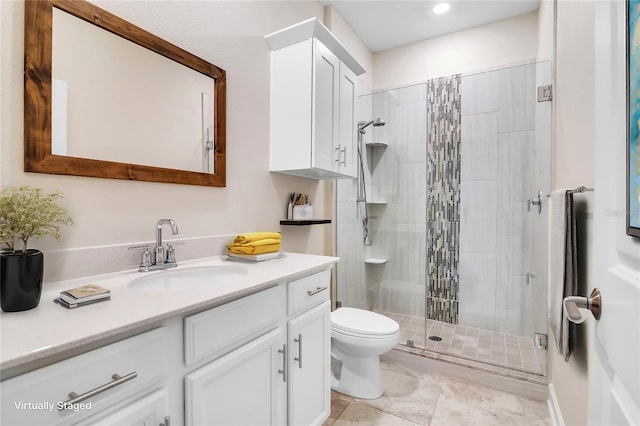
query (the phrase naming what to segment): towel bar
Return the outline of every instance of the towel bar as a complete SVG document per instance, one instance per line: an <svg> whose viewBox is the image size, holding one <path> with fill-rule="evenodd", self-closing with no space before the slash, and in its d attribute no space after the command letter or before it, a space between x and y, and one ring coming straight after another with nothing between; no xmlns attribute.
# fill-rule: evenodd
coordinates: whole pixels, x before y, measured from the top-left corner
<svg viewBox="0 0 640 426"><path fill-rule="evenodd" d="M594 288L589 298L582 296L568 296L563 299L563 306L569 320L577 324L584 322L585 318L583 318L578 308L584 308L589 309L596 320L600 319L602 307L602 301L601 294L598 288Z"/></svg>
<svg viewBox="0 0 640 426"><path fill-rule="evenodd" d="M575 188L568 191L569 192L574 194L576 193L593 192L594 190L593 188L589 188L585 186L579 186ZM547 194L546 196L548 199L551 195L552 194Z"/></svg>

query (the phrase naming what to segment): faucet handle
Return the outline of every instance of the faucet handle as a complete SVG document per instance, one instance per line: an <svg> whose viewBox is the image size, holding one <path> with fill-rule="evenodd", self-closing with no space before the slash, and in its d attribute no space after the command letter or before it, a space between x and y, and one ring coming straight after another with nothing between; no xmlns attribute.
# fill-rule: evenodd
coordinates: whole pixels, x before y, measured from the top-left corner
<svg viewBox="0 0 640 426"><path fill-rule="evenodd" d="M139 270L144 271L148 271L150 266L151 266L151 254L149 250L149 246L147 245L140 245L138 246L133 246L128 248L128 250L131 250L144 249L144 250L141 256L141 261L140 263Z"/></svg>
<svg viewBox="0 0 640 426"><path fill-rule="evenodd" d="M176 263L175 253L175 249L173 248L173 244L168 243L167 245L166 256L166 263Z"/></svg>

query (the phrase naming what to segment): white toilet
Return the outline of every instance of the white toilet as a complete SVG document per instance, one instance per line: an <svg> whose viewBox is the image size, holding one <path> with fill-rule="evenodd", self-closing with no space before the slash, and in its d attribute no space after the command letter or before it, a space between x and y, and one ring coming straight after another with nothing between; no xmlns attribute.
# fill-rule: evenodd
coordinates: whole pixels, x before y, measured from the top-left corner
<svg viewBox="0 0 640 426"><path fill-rule="evenodd" d="M341 307L331 313L331 370L332 374L331 387L338 392L359 398L368 399L374 399L380 397L383 393L379 356L390 350L398 343L400 338L399 325L396 321L377 313L355 308Z"/></svg>

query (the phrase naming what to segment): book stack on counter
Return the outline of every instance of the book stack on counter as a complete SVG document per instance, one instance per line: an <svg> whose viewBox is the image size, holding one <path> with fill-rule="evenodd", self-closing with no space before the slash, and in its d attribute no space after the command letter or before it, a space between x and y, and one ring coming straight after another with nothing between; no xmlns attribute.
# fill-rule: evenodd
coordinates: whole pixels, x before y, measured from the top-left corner
<svg viewBox="0 0 640 426"><path fill-rule="evenodd" d="M62 291L59 296L55 301L62 306L70 309L100 302L110 300L110 290L94 284L89 284L84 286Z"/></svg>

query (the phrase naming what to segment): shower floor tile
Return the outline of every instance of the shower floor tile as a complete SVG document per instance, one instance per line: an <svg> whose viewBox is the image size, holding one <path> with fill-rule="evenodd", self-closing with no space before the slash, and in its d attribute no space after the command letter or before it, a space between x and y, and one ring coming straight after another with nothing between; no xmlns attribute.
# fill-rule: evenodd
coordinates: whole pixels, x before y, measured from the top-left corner
<svg viewBox="0 0 640 426"><path fill-rule="evenodd" d="M414 317L391 312L382 311L380 313L397 321L400 325L401 337L399 345L408 346L408 341L412 341L415 347L426 349L430 351L452 355L463 358L540 375L544 374L539 361L532 337L518 336L484 330L466 326L455 325L427 319L426 324L426 342L424 333L425 319L420 317ZM429 339L429 337L440 337L439 341Z"/></svg>

